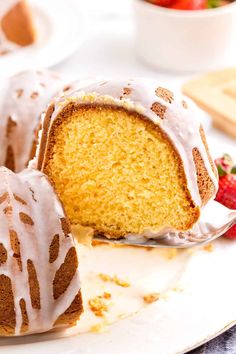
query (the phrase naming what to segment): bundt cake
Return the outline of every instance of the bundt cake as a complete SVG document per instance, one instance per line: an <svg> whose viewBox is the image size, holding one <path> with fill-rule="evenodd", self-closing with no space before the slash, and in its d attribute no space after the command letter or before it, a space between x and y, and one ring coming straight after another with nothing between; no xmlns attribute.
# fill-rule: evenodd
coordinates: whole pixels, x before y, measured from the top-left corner
<svg viewBox="0 0 236 354"><path fill-rule="evenodd" d="M75 246L70 233L70 227L65 215L61 204L46 176L35 170L26 170L17 174L4 167L0 167L0 174L0 301L0 335L8 336L15 335L22 335L47 331L57 326L71 326L78 320L82 310L82 304L78 268L78 261Z"/></svg>
<svg viewBox="0 0 236 354"><path fill-rule="evenodd" d="M1 0L0 3L0 55L5 54L17 48L27 46L35 42L36 38L36 31L34 27L32 15L30 7L26 0Z"/></svg>
<svg viewBox="0 0 236 354"><path fill-rule="evenodd" d="M0 133L0 166L5 166L16 172L23 170L27 165L28 161L33 157L35 153L37 132L40 120L41 113L46 107L52 96L54 96L62 86L62 81L52 72L44 70L45 71L29 71L18 74L7 79L1 83L1 89L0 112L1 112L0 121L1 128Z"/></svg>
<svg viewBox="0 0 236 354"><path fill-rule="evenodd" d="M201 208L215 195L217 188L217 173L209 153L204 131L198 119L202 112L189 100L185 100L182 96L158 85L154 80L133 79L124 81L98 81L83 87L78 83L79 89L69 89L68 93L55 99L49 107L43 119L41 136L34 166L45 173L50 178L64 205L65 209L72 224L92 227L95 233L112 238L119 238L130 234L154 237L166 231L182 231L190 229L198 220Z"/></svg>

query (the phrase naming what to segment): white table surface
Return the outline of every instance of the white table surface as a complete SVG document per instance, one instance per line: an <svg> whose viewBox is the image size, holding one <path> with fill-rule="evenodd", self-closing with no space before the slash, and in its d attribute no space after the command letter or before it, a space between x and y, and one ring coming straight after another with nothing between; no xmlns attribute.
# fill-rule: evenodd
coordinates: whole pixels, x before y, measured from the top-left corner
<svg viewBox="0 0 236 354"><path fill-rule="evenodd" d="M137 77L137 76L154 78L167 86L181 87L182 83L194 75L164 72L150 67L140 61L136 54L134 40L134 29L132 7L132 0L75 0L78 4L80 11L83 11L87 21L87 25L86 38L82 46L69 58L63 62L55 66L54 69L66 76L71 80L93 76L112 77ZM227 136L214 128L208 129L208 135L214 142L217 138L217 148L212 153L217 154L223 152L228 152L234 155L236 160L236 140Z"/></svg>

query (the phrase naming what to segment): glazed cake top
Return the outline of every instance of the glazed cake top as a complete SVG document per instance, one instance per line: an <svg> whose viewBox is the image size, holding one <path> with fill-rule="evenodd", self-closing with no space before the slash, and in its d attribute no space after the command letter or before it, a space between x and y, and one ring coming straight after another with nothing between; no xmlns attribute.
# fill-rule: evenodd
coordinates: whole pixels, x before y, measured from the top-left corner
<svg viewBox="0 0 236 354"><path fill-rule="evenodd" d="M207 152L200 133L201 124L199 118L203 113L191 100L182 96L180 92L171 91L160 85L154 80L136 78L125 80L91 80L74 82L63 89L63 94L54 99L54 110L50 120L49 131L58 115L68 103L73 102L80 104L108 104L123 107L128 110L134 110L146 117L161 128L168 136L179 155L182 161L187 181L187 186L190 192L195 205L201 206L202 204L198 186L196 169L193 157L193 149L197 148L203 160L206 169L215 187L215 192L217 191L218 181L210 163ZM41 117L44 121L45 116ZM39 154L38 150L36 160Z"/></svg>
<svg viewBox="0 0 236 354"><path fill-rule="evenodd" d="M33 140L36 139L36 131L38 127L42 111L47 108L47 105L53 95L55 95L63 85L61 80L55 73L45 70L41 71L27 71L13 76L8 79L2 79L0 88L1 92L0 105L0 140L1 144L0 153L0 165L6 165L7 154L10 154L13 160L14 169L17 173L25 168L31 154Z"/></svg>
<svg viewBox="0 0 236 354"><path fill-rule="evenodd" d="M4 167L0 167L0 174L0 266L0 274L1 282L9 280L13 295L13 301L11 297L11 290L3 304L3 295L0 299L2 308L12 309L12 318L5 319L5 327L7 328L9 321L16 328L13 334L18 335L22 333L22 326L26 316L22 316L22 301L24 302L28 320L27 328L24 328L24 334L43 332L51 329L59 316L64 313L71 304L80 289L79 275L77 265L73 266L73 277L67 275L68 287L63 289L57 273L69 253L76 249L68 229L67 223L63 209L59 200L47 178L43 173L35 170L26 170L20 173L16 174ZM55 287L59 289L60 296L56 292ZM0 318L0 332L1 328L2 318Z"/></svg>

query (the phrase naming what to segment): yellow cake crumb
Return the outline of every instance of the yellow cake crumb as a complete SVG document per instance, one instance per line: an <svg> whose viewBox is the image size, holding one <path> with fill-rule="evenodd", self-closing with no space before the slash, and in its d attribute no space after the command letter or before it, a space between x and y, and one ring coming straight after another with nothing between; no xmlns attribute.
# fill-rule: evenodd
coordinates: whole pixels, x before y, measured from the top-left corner
<svg viewBox="0 0 236 354"><path fill-rule="evenodd" d="M103 298L107 299L111 299L111 294L107 292L104 292L103 297Z"/></svg>
<svg viewBox="0 0 236 354"><path fill-rule="evenodd" d="M93 298L88 301L89 306L91 310L96 316L100 317L104 317L105 314L103 313L108 312L108 306L105 302L103 298L100 296L96 296L98 297Z"/></svg>
<svg viewBox="0 0 236 354"><path fill-rule="evenodd" d="M130 285L131 284L126 281L119 278L115 275L113 278L114 283L118 285L118 286L125 287L129 287Z"/></svg>
<svg viewBox="0 0 236 354"><path fill-rule="evenodd" d="M165 252L165 257L170 260L174 259L177 255L178 254L178 250L174 248L172 249L166 249Z"/></svg>
<svg viewBox="0 0 236 354"><path fill-rule="evenodd" d="M156 292L157 293L151 293L143 296L144 301L147 303L149 303L149 304L154 302L160 299L160 293Z"/></svg>
<svg viewBox="0 0 236 354"><path fill-rule="evenodd" d="M96 333L103 333L105 331L106 325L104 322L100 322L102 323L99 323L90 327L90 331Z"/></svg>
<svg viewBox="0 0 236 354"><path fill-rule="evenodd" d="M99 277L105 282L112 281L112 277L110 275L103 273L99 273Z"/></svg>
<svg viewBox="0 0 236 354"><path fill-rule="evenodd" d="M183 292L184 290L184 289L181 285L177 285L171 289L175 292Z"/></svg>
<svg viewBox="0 0 236 354"><path fill-rule="evenodd" d="M124 287L129 287L130 285L131 284L127 282L127 281L120 278L119 279L117 275L114 275L113 277L107 274L101 273L99 273L99 277L105 282L112 282L119 286Z"/></svg>
<svg viewBox="0 0 236 354"><path fill-rule="evenodd" d="M209 243L210 244L206 244L203 248L203 250L207 251L208 252L213 252L214 248L213 244Z"/></svg>

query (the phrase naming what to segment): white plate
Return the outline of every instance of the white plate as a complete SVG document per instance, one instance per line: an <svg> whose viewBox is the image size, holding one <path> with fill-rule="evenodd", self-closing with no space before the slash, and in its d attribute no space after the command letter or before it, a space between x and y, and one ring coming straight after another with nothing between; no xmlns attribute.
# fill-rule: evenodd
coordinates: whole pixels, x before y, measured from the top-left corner
<svg viewBox="0 0 236 354"><path fill-rule="evenodd" d="M73 53L86 38L86 30L85 19L81 9L79 6L79 1L73 0L30 0L34 14L37 29L39 37L37 41L34 45L16 50L11 53L0 57L0 75L10 75L24 70L33 69L38 69L52 66L62 61Z"/></svg>
<svg viewBox="0 0 236 354"><path fill-rule="evenodd" d="M106 327L103 333L78 333L83 331L89 323L93 325L102 320L86 310L78 327L69 330L65 333L51 333L18 338L1 338L0 343L0 354L24 354L29 351L33 353L82 354L94 353L99 354L109 353L116 354L124 353L135 354L149 353L154 354L181 353L213 337L226 328L234 324L236 319L236 309L235 305L236 291L236 285L232 273L236 266L236 243L226 240L215 241L213 253L202 250L192 252L186 251L181 251L172 259L167 258L164 250L157 250L149 251L137 248L103 246L95 247L93 251L84 251L84 246L80 247L80 260L84 290L84 303L87 309L87 299L104 291L111 291L113 303L110 308L111 312L110 318L112 322L120 310L127 315L137 311L137 313ZM113 285L99 281L97 276L99 272L114 274L130 280L131 288L123 288ZM160 300L150 305L145 305L141 296L155 290L162 294ZM97 280L97 290L92 285Z"/></svg>

